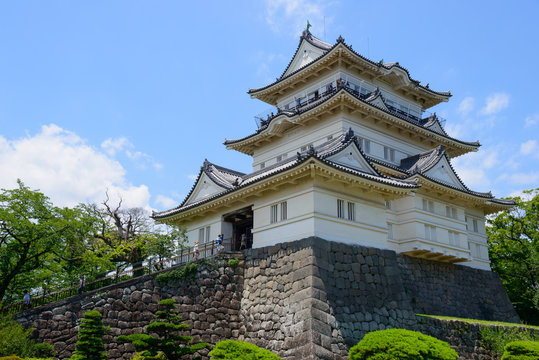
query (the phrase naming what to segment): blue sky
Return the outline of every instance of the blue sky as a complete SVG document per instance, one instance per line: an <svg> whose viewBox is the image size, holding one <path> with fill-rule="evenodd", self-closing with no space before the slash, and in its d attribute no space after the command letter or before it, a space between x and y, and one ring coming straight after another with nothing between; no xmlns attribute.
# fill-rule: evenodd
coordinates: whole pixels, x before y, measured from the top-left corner
<svg viewBox="0 0 539 360"><path fill-rule="evenodd" d="M255 131L254 115L269 109L267 104L249 98L247 89L265 85L280 75L293 55L307 18L313 34L333 44L340 34L355 50L376 61L399 61L416 79L436 90L453 92L451 100L432 109L447 119L446 131L462 140L481 140L481 151L460 157L453 162L466 184L476 191L491 191L499 197L517 194L522 190L539 187L539 72L536 68L539 1L472 1L316 1L312 0L179 2L181 1L0 1L0 188L12 188L19 177L31 187L43 190L58 206L102 200L107 189L115 196L121 196L128 205L162 210L179 204L187 194L204 159L247 173L251 168L250 157L224 148L224 138L236 139Z"/></svg>

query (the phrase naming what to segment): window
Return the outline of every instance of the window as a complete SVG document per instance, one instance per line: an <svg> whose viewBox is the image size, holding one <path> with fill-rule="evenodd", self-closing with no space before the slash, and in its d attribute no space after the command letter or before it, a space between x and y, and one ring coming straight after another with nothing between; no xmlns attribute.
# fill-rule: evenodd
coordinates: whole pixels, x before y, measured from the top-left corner
<svg viewBox="0 0 539 360"><path fill-rule="evenodd" d="M311 143L309 144L308 144L304 146L301 147L301 150L302 152L307 150L307 149L314 144Z"/></svg>
<svg viewBox="0 0 539 360"><path fill-rule="evenodd" d="M385 208L389 210L393 209L392 208L392 202L390 201L385 201Z"/></svg>
<svg viewBox="0 0 539 360"><path fill-rule="evenodd" d="M473 231L477 233L478 231L478 224L476 219L473 219L472 221L473 227Z"/></svg>
<svg viewBox="0 0 539 360"><path fill-rule="evenodd" d="M271 206L270 215L270 223L276 223L278 218L277 215L278 211L278 207L277 205L273 205Z"/></svg>
<svg viewBox="0 0 539 360"><path fill-rule="evenodd" d="M344 200L337 199L337 217L340 218L344 218Z"/></svg>
<svg viewBox="0 0 539 360"><path fill-rule="evenodd" d="M370 141L366 139L364 139L363 142L363 149L365 153L370 153Z"/></svg>
<svg viewBox="0 0 539 360"><path fill-rule="evenodd" d="M394 239L393 232L393 224L388 223L387 225L388 227L388 239Z"/></svg>
<svg viewBox="0 0 539 360"><path fill-rule="evenodd" d="M481 246L479 244L475 244L476 252L475 250L476 254L476 257L481 258L482 258L481 250Z"/></svg>
<svg viewBox="0 0 539 360"><path fill-rule="evenodd" d="M466 230L469 230L468 225L468 218L469 217L465 216Z"/></svg>
<svg viewBox="0 0 539 360"><path fill-rule="evenodd" d="M384 147L384 159L393 162L395 161L395 150L387 147Z"/></svg>
<svg viewBox="0 0 539 360"><path fill-rule="evenodd" d="M451 231L448 231L449 237L449 244L455 246L460 246L459 239L459 234L455 232Z"/></svg>
<svg viewBox="0 0 539 360"><path fill-rule="evenodd" d="M446 216L449 217L456 219L457 219L457 209L453 207L447 206L446 207Z"/></svg>
<svg viewBox="0 0 539 360"><path fill-rule="evenodd" d="M205 237L205 241L208 242L210 241L210 226L207 226L206 229Z"/></svg>
<svg viewBox="0 0 539 360"><path fill-rule="evenodd" d="M348 220L355 221L355 203L351 202L349 202L347 203L348 211Z"/></svg>
<svg viewBox="0 0 539 360"><path fill-rule="evenodd" d="M423 199L422 202L422 206L424 211L434 212L434 202L429 200Z"/></svg>
<svg viewBox="0 0 539 360"><path fill-rule="evenodd" d="M206 229L202 228L200 230L199 228L199 233L198 242L200 243L204 242L205 236L205 230Z"/></svg>
<svg viewBox="0 0 539 360"><path fill-rule="evenodd" d="M265 162L261 162L263 163L260 163L260 169L264 169L265 167Z"/></svg>
<svg viewBox="0 0 539 360"><path fill-rule="evenodd" d="M432 226L428 225L425 225L425 237L427 240L436 241L436 228Z"/></svg>
<svg viewBox="0 0 539 360"><path fill-rule="evenodd" d="M276 161L278 162L282 161L282 155L278 155L280 156L277 156Z"/></svg>
<svg viewBox="0 0 539 360"><path fill-rule="evenodd" d="M287 218L287 202L285 201L280 204L281 211L281 215L280 217L281 221L286 220Z"/></svg>

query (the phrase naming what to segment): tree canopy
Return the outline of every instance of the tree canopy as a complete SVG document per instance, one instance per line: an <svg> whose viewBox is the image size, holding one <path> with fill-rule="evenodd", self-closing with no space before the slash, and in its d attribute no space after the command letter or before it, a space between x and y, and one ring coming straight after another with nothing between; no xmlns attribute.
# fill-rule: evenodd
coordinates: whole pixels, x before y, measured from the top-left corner
<svg viewBox="0 0 539 360"><path fill-rule="evenodd" d="M539 324L539 199L539 189L524 191L523 197L513 197L517 205L511 209L503 211L488 220L487 230L489 251L492 269L499 274L508 295L515 307L517 312L523 321L533 324Z"/></svg>

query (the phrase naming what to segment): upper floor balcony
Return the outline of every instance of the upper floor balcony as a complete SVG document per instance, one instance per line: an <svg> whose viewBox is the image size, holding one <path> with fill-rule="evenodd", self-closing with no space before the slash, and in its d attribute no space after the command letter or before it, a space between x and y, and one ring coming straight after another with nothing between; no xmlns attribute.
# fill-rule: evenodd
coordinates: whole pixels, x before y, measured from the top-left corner
<svg viewBox="0 0 539 360"><path fill-rule="evenodd" d="M362 100L366 100L376 89L372 85L365 82L355 83L341 78L341 79L327 83L308 93L303 96L295 97L293 101L275 109L271 108L255 116L255 120L259 129L265 126L275 117L283 113L290 115L298 113L306 108L326 99L341 89L345 89L355 96ZM393 115L421 126L425 124L432 113L425 111L419 111L415 108L405 103L399 101L385 90L380 90L384 99L386 106ZM443 127L445 124L446 120L438 116L437 117Z"/></svg>

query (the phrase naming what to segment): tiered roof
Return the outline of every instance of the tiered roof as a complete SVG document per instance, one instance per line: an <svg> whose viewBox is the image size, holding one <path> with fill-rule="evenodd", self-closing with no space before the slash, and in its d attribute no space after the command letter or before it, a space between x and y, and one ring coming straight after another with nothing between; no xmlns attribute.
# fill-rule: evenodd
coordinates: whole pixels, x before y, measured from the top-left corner
<svg viewBox="0 0 539 360"><path fill-rule="evenodd" d="M376 113L379 119L389 124L410 132L415 135L421 135L437 144L444 144L451 157L461 155L470 151L476 151L481 144L477 141L471 142L459 140L451 137L445 132L435 114L425 119L416 119L404 115L387 105L384 98L379 89L377 89L371 93L362 95L351 89L342 85L321 95L318 100L304 106L289 110L279 109L276 115L264 122L256 132L243 138L232 140L225 140L224 144L229 148L251 155L257 147L262 146L260 140L279 136L287 129L297 124L304 124L320 114L334 107L339 107L343 104L353 109L363 108L366 113Z"/></svg>
<svg viewBox="0 0 539 360"><path fill-rule="evenodd" d="M309 77L313 73L321 73L332 64L345 62L361 73L367 74L374 78L378 78L392 84L398 84L403 94L410 97L423 104L425 109L447 100L451 97L451 93L431 90L428 85L421 85L419 81L412 78L408 70L401 66L398 62L390 63L375 62L354 51L351 46L346 44L341 35L332 46L313 36L307 29L302 35L294 56L282 75L274 82L261 88L249 89L248 93L253 97L276 106L277 99L300 83L305 83L305 77ZM323 55L295 70L290 72L290 67L296 57L301 55L297 53L305 41L324 51Z"/></svg>

